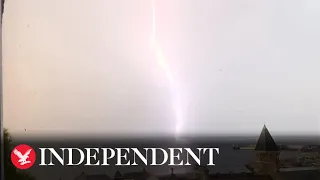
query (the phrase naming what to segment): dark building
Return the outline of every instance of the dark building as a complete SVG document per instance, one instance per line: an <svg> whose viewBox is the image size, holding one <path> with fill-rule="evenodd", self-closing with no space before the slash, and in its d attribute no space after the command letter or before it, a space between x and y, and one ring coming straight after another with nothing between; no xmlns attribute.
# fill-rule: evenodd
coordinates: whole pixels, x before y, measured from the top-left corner
<svg viewBox="0 0 320 180"><path fill-rule="evenodd" d="M122 175L118 169L116 173L115 172L114 180L124 180L124 179Z"/></svg>
<svg viewBox="0 0 320 180"><path fill-rule="evenodd" d="M104 174L92 174L94 175L85 174L84 172L82 173L73 180L112 180L108 175Z"/></svg>
<svg viewBox="0 0 320 180"><path fill-rule="evenodd" d="M279 147L274 140L266 126L264 125L255 147L256 159L252 164L246 166L252 173L231 173L221 174L219 173L211 174L207 168L203 166L195 166L192 173L176 175L171 168L171 174L166 176L162 176L158 177L152 176L144 169L140 172L127 173L123 175L118 171L116 173L113 180L320 180L320 173L319 169L315 167L293 168L287 168L281 169L280 166L280 158L279 160L280 151ZM90 175L90 176L82 174L74 180L110 180L109 176L103 175Z"/></svg>
<svg viewBox="0 0 320 180"><path fill-rule="evenodd" d="M144 169L140 172L136 172L126 173L123 175L123 179L126 180L130 179L131 180L146 180L150 177L150 173L145 170L147 169Z"/></svg>
<svg viewBox="0 0 320 180"><path fill-rule="evenodd" d="M255 162L253 167L256 174L265 175L276 172L279 172L280 166L280 162L279 158L280 152L277 145L273 139L269 131L266 127L264 125L260 135L255 148L256 154L256 162Z"/></svg>

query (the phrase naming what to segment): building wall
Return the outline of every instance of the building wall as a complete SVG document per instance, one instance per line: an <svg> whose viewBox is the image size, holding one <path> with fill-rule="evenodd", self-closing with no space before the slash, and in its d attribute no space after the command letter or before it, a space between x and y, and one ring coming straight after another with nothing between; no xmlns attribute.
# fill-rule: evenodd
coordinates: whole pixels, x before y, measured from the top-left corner
<svg viewBox="0 0 320 180"><path fill-rule="evenodd" d="M268 174L276 172L278 172L280 167L279 158L279 152L257 152L256 155L256 161L254 169L257 174Z"/></svg>

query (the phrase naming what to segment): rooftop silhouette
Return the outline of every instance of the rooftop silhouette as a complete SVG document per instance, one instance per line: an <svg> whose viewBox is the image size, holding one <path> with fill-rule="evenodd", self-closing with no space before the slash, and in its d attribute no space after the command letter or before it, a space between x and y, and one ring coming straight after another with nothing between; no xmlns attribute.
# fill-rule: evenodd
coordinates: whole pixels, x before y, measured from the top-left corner
<svg viewBox="0 0 320 180"><path fill-rule="evenodd" d="M264 125L259 138L256 145L255 150L258 151L278 151L279 149L266 126Z"/></svg>

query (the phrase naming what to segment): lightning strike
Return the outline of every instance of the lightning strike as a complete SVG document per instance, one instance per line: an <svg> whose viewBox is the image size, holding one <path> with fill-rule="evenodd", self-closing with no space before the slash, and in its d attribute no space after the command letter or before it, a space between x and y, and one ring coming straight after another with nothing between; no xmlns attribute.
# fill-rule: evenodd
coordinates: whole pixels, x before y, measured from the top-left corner
<svg viewBox="0 0 320 180"><path fill-rule="evenodd" d="M163 70L170 84L170 87L172 91L173 101L173 106L175 114L175 124L175 135L178 136L181 132L181 131L183 124L183 117L181 105L181 99L180 92L178 86L178 84L176 83L169 65L166 60L160 46L157 42L156 37L156 17L155 4L155 0L151 0L152 2L152 33L151 44L153 49L156 56L157 61L159 65Z"/></svg>

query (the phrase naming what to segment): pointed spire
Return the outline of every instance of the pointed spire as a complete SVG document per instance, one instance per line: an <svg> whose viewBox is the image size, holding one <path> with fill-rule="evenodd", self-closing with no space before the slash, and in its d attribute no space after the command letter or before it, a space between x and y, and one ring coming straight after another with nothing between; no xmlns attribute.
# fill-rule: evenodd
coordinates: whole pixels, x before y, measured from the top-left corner
<svg viewBox="0 0 320 180"><path fill-rule="evenodd" d="M179 180L179 179L174 173L174 171L172 167L171 170L171 174L168 178L167 180Z"/></svg>
<svg viewBox="0 0 320 180"><path fill-rule="evenodd" d="M150 175L149 172L145 169L147 168L143 168L142 175L144 178L150 177L148 176Z"/></svg>
<svg viewBox="0 0 320 180"><path fill-rule="evenodd" d="M114 179L118 179L122 178L122 176L119 170L117 170L114 177L116 178Z"/></svg>
<svg viewBox="0 0 320 180"><path fill-rule="evenodd" d="M259 138L257 143L256 146L255 150L258 151L278 151L278 148L276 144L268 130L266 126L264 125Z"/></svg>

